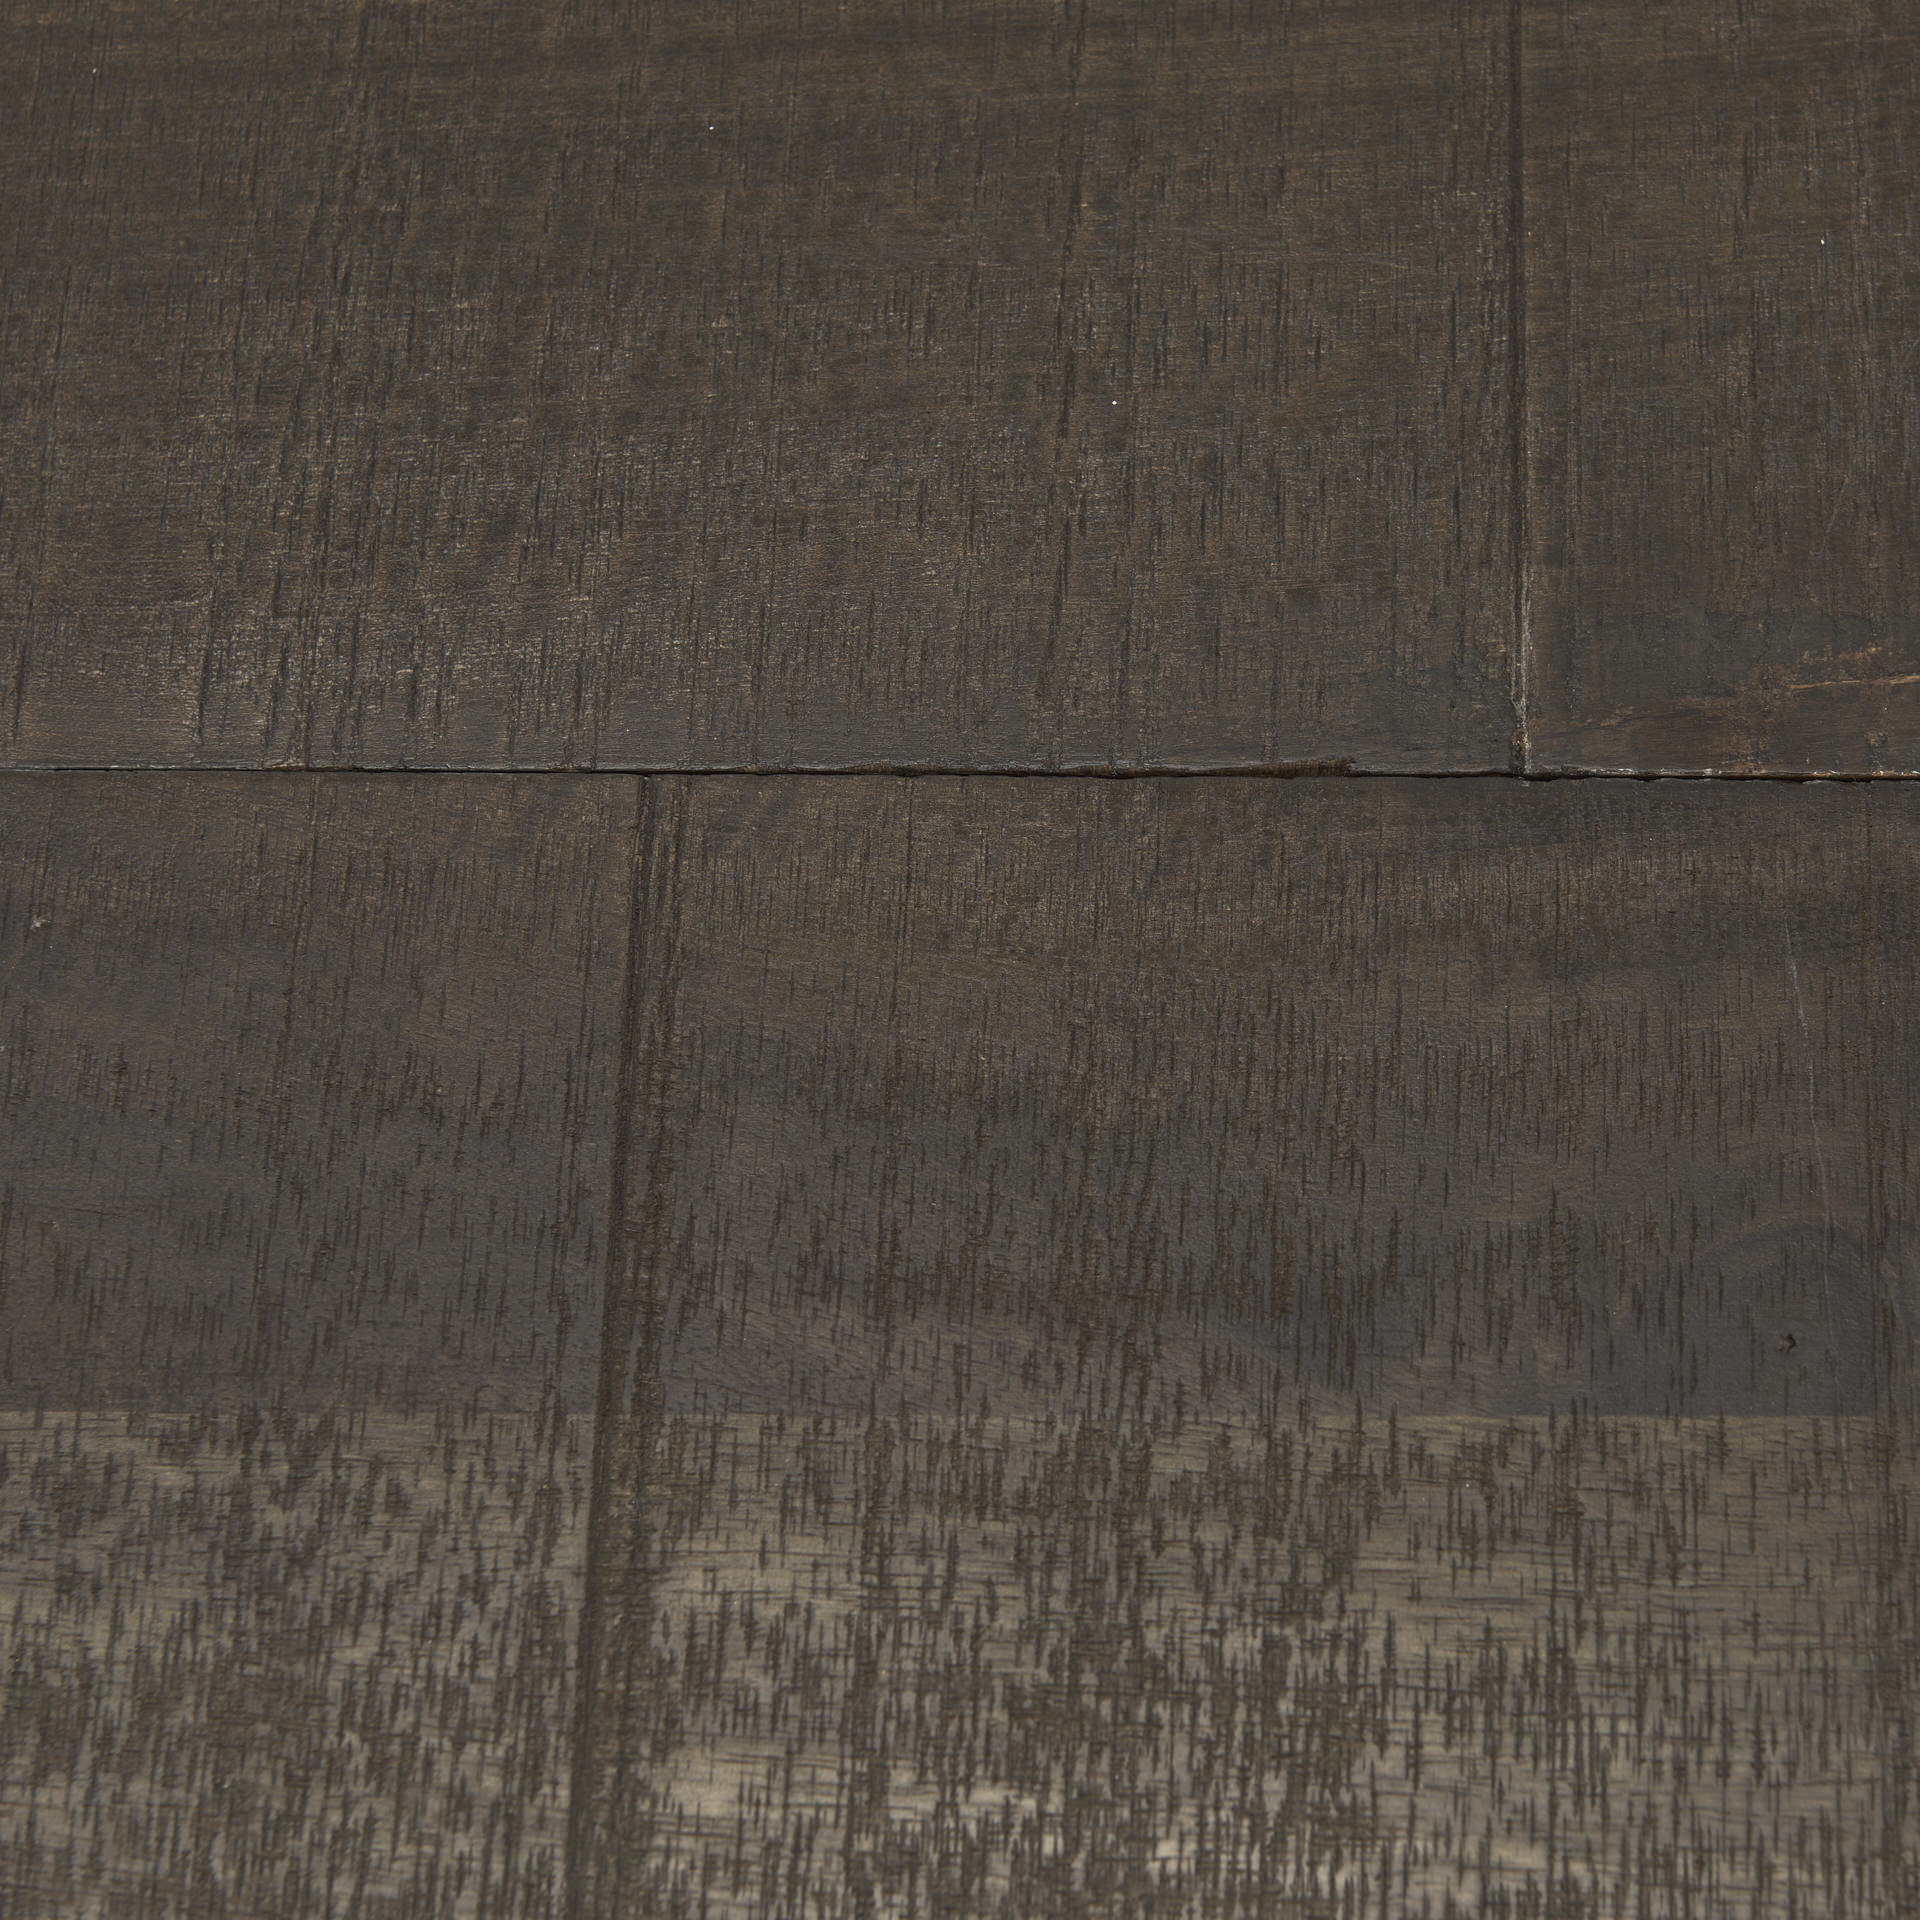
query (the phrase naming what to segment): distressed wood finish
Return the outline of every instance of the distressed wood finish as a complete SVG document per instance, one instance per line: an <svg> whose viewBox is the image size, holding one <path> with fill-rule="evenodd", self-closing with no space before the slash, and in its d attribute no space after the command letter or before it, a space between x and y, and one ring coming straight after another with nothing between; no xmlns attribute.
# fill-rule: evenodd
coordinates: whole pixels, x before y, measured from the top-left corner
<svg viewBox="0 0 1920 1920"><path fill-rule="evenodd" d="M610 1326L588 1759L596 1832L578 1858L580 1914L1352 1914L1893 1912L1915 1892L1912 1283L1920 1202L1910 1131L1920 803L1909 790L1524 782L974 782L935 779L658 782L648 834L648 1020Z"/></svg>
<svg viewBox="0 0 1920 1920"><path fill-rule="evenodd" d="M0 778L0 1581L6 1666L0 1686L0 1909L17 1916L539 1916L560 1911L606 1229L610 1135L631 889L633 782L194 775Z"/></svg>
<svg viewBox="0 0 1920 1920"><path fill-rule="evenodd" d="M1851 0L1815 8L1783 0L1532 0L1524 7L1526 354L1531 472L1530 761L1539 768L1802 773L1920 772L1920 117L1920 15L1897 0Z"/></svg>
<svg viewBox="0 0 1920 1920"><path fill-rule="evenodd" d="M1513 547L1507 11L1480 0L1363 0L1288 8L883 4L657 9L375 5L271 12L225 0L161 9L94 3L20 19L0 83L0 339L13 374L0 393L0 759L9 764L1138 767L1348 761L1393 769L1508 765Z"/></svg>

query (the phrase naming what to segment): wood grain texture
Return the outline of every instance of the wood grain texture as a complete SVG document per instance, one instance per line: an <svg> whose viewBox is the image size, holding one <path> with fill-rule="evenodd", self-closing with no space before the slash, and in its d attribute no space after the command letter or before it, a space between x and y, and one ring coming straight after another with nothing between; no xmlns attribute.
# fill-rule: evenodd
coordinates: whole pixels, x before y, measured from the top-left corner
<svg viewBox="0 0 1920 1920"><path fill-rule="evenodd" d="M375 4L275 10L212 0L166 9L94 1L21 13L0 88L0 342L15 373L0 398L0 756L7 764L1136 767L1346 761L1387 768L1504 768L1511 754L1512 462L1507 11L1484 0L1327 0L1295 5L749 4L721 9Z"/></svg>
<svg viewBox="0 0 1920 1920"><path fill-rule="evenodd" d="M1920 773L1920 16L1895 0L1855 0L1811 9L1785 0L1529 0L1524 9L1526 353L1530 455L1530 762L1537 767L1632 771Z"/></svg>
<svg viewBox="0 0 1920 1920"><path fill-rule="evenodd" d="M1920 1190L1910 1134L1920 803L1909 789L1513 782L978 782L927 779L653 782L644 964L652 1005L611 1306L588 1760L594 1832L577 1859L580 1914L1884 1914L1916 1895L1913 1274Z"/></svg>
<svg viewBox="0 0 1920 1920"><path fill-rule="evenodd" d="M611 1123L631 894L633 782L190 775L0 778L0 1634L0 1910L19 1916L535 1916L560 1908L606 1238Z"/></svg>

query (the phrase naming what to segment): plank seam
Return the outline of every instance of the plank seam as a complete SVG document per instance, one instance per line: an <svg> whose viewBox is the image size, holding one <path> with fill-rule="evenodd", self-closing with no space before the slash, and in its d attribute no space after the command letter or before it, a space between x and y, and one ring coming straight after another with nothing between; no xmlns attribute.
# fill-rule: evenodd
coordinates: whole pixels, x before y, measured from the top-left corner
<svg viewBox="0 0 1920 1920"><path fill-rule="evenodd" d="M1384 780L1455 781L1514 780L1537 784L1565 781L1683 781L1702 784L1911 784L1920 774L1892 770L1748 771L1729 769L1578 767L1543 765L1441 769L1364 767L1345 761L1191 767L1151 764L1135 767L1064 768L982 766L963 763L866 763L818 767L768 767L749 764L623 768L573 767L481 768L335 764L262 767L79 764L35 767L0 767L0 780L112 774L170 777L255 779L276 776L290 779L392 776L467 779L490 777L516 781L610 779L635 780L900 778L962 778L1004 780Z"/></svg>
<svg viewBox="0 0 1920 1920"><path fill-rule="evenodd" d="M602 1604L604 1594L606 1514L611 1500L612 1452L625 1371L619 1360L629 1318L624 1256L627 1243L626 1190L638 1089L641 1019L639 970L651 843L652 811L649 782L637 779L621 1026L607 1216L607 1246L600 1363L593 1422L585 1581L579 1628L578 1677L562 1896L566 1920L577 1920L584 1908L587 1853L592 1843Z"/></svg>
<svg viewBox="0 0 1920 1920"><path fill-rule="evenodd" d="M1531 600L1530 427L1526 331L1527 316L1523 0L1509 0L1509 293L1512 352L1511 369L1513 528L1513 625L1515 725L1512 772L1525 775L1534 771L1530 733L1531 669Z"/></svg>
<svg viewBox="0 0 1920 1920"><path fill-rule="evenodd" d="M586 1586L581 1613L580 1701L576 1716L562 1912L570 1920L608 1910L597 1855L611 1835L604 1814L625 1802L625 1772L632 1745L623 1722L632 1687L625 1677L605 1673L602 1655L614 1625L629 1608L643 1545L620 1519L620 1501L640 1491L621 1476L621 1465L644 1461L651 1444L652 1405L644 1360L656 1340L651 1289L666 1201L667 1109L665 1077L675 1019L680 854L686 813L677 795L661 795L654 780L641 779L636 817L627 973L608 1215L607 1279L589 1505ZM647 1115L645 1201L636 1219L628 1202L642 1150L635 1117ZM620 1728L611 1783L602 1766L610 1707ZM643 975L657 973L657 993L643 1009ZM659 818L662 804L671 808L670 825Z"/></svg>

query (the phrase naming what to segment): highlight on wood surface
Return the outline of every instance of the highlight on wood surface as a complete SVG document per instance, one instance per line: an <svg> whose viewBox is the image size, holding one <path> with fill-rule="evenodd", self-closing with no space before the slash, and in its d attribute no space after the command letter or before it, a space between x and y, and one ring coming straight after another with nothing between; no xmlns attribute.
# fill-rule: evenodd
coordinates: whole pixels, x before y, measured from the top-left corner
<svg viewBox="0 0 1920 1920"><path fill-rule="evenodd" d="M628 1732L637 1750L628 1911L766 1916L789 1913L1396 1915L1895 1913L1916 1893L1914 1452L1871 1421L1752 1416L1688 1420L1317 1414L1304 1394L1259 1418L1055 1419L1035 1412L672 1416L660 1429L646 1483L644 1704Z"/></svg>
<svg viewBox="0 0 1920 1920"><path fill-rule="evenodd" d="M0 1569L6 1678L0 1689L0 1884L7 1912L26 1915L555 1915L563 1879L588 1482L586 1425L445 1409L410 1417L360 1408L306 1415L255 1402L224 1413L0 1412Z"/></svg>

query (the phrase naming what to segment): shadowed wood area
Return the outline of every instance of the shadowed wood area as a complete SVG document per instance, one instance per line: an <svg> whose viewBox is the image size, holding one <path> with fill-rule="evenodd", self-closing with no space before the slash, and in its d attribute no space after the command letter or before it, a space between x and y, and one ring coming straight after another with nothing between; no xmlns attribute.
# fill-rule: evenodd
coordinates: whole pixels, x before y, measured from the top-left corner
<svg viewBox="0 0 1920 1920"><path fill-rule="evenodd" d="M386 777L61 775L0 781L0 1120L0 1908L19 1916L542 1916L560 1909L606 1232L611 1123L631 894L633 783Z"/></svg>
<svg viewBox="0 0 1920 1920"><path fill-rule="evenodd" d="M1530 765L1607 771L1920 772L1920 74L1920 14L1897 0L1850 0L1815 8L1782 0L1531 0L1524 6L1526 353L1531 470Z"/></svg>
<svg viewBox="0 0 1920 1920"><path fill-rule="evenodd" d="M643 963L649 1011L611 1312L588 1752L595 1832L576 1860L580 1913L1534 1915L1892 1913L1916 1894L1914 1468L1911 1420L1916 799L1905 789L1487 782L972 782L931 779L651 782Z"/></svg>
<svg viewBox="0 0 1920 1920"><path fill-rule="evenodd" d="M903 5L483 9L468 5L126 7L95 2L21 17L0 83L0 343L14 372L0 396L0 761L36 765L1252 767L1337 760L1383 768L1504 769L1511 755L1513 521L1508 12L1476 0L1369 0L1299 7Z"/></svg>

